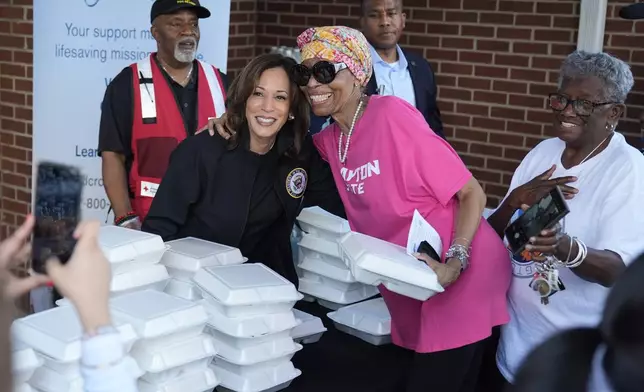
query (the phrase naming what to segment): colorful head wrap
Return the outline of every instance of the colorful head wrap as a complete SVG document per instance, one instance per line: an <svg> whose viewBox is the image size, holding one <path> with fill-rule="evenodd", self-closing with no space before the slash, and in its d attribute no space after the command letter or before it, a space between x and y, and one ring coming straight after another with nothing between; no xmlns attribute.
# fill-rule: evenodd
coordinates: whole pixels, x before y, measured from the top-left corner
<svg viewBox="0 0 644 392"><path fill-rule="evenodd" d="M301 57L302 61L312 58L316 58L336 63L344 63L363 86L367 84L371 77L373 71L371 55L368 42L362 33L352 28L341 26L328 26L324 27L310 28L298 36L297 43L301 53Z"/></svg>

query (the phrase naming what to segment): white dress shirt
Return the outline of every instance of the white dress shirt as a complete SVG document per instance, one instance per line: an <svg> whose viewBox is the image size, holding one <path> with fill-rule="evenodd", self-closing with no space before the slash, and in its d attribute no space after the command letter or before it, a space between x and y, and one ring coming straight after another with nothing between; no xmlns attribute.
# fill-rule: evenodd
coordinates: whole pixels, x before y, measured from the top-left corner
<svg viewBox="0 0 644 392"><path fill-rule="evenodd" d="M413 106L416 106L416 100L413 83L408 68L408 62L400 47L397 44L396 48L398 55L398 61L392 63L388 63L382 59L373 46L369 45L372 57L375 76L377 84L377 93L380 95L391 95L403 99Z"/></svg>

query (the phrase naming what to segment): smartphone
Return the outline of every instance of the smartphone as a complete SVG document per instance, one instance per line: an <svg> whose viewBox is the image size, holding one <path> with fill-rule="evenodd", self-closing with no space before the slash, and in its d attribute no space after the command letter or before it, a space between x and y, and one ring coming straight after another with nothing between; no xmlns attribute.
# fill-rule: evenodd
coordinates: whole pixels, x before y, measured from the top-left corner
<svg viewBox="0 0 644 392"><path fill-rule="evenodd" d="M505 229L505 236L512 252L516 255L520 254L525 248L530 238L536 236L542 231L553 227L564 217L570 212L569 208L559 187L555 187L539 201L528 209Z"/></svg>
<svg viewBox="0 0 644 392"><path fill-rule="evenodd" d="M76 244L73 234L80 220L80 213L83 184L80 170L76 167L55 163L43 162L38 165L35 192L35 201L33 211L35 222L32 244L32 268L35 273L45 274L45 263L50 257L57 257L61 263L66 263L70 258Z"/></svg>

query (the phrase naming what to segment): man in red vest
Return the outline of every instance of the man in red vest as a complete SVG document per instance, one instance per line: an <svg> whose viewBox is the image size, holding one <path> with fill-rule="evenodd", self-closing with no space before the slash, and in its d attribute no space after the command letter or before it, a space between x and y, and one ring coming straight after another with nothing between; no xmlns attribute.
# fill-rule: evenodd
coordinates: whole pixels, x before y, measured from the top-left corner
<svg viewBox="0 0 644 392"><path fill-rule="evenodd" d="M213 66L196 59L197 49L200 37L199 19L207 18L212 14L196 0L155 0L151 10L151 33L157 43L157 52L122 70L108 85L103 102L99 136L99 152L102 158L103 183L115 217L114 224L139 229L142 221L146 216L158 186L167 168L170 155L179 143L206 125L210 117L219 117L225 112L226 88L225 76Z"/></svg>

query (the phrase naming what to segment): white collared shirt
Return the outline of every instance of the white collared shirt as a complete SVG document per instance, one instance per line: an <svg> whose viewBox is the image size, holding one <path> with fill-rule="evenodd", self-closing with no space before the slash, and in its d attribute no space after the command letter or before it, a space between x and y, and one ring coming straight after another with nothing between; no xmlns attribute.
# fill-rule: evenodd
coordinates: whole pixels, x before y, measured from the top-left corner
<svg viewBox="0 0 644 392"><path fill-rule="evenodd" d="M398 61L390 64L384 61L376 51L374 47L370 45L370 49L372 57L375 76L377 84L377 93L380 95L393 95L405 100L411 105L416 106L416 100L413 83L408 68L408 62L404 54L398 44L396 47L398 55Z"/></svg>

